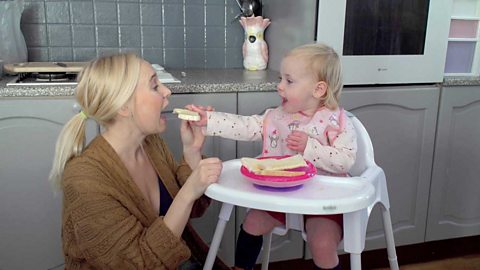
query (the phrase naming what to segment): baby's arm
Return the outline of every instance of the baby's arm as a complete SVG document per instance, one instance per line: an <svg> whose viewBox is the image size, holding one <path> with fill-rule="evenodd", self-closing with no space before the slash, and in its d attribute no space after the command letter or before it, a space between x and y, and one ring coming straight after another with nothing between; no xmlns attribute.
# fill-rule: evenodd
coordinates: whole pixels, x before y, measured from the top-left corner
<svg viewBox="0 0 480 270"><path fill-rule="evenodd" d="M304 158L312 162L316 167L329 172L337 174L348 172L355 161L357 147L355 130L349 118L346 118L345 128L330 145L323 145L317 140L310 137L308 139L307 145L304 152Z"/></svg>
<svg viewBox="0 0 480 270"><path fill-rule="evenodd" d="M263 128L263 123L264 115L259 115L245 116L227 113L209 111L207 114L207 123L205 131L205 135L212 136L221 136L221 137L235 140L248 141L262 140Z"/></svg>

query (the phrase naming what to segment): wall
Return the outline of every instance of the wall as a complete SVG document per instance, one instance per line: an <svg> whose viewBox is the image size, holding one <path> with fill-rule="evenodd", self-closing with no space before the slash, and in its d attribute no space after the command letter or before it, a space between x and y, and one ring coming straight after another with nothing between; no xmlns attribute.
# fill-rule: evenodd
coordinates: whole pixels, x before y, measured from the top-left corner
<svg viewBox="0 0 480 270"><path fill-rule="evenodd" d="M161 64L167 68L233 68L242 67L242 56L243 30L237 21L233 21L239 10L235 0L71 0L65 1L43 0L25 1L25 9L22 16L21 27L27 44L29 61L87 61L97 56L119 52L132 51L143 57L149 62Z"/></svg>

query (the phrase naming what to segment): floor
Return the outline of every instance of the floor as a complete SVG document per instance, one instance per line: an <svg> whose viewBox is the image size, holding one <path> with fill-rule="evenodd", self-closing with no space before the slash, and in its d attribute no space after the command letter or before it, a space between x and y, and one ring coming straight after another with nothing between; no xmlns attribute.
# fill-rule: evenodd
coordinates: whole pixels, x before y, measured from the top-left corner
<svg viewBox="0 0 480 270"><path fill-rule="evenodd" d="M478 236L459 238L398 247L396 249L400 270L480 270L480 235ZM387 270L389 268L386 250L375 250L362 253L362 270ZM305 269L310 270L313 266L312 260L307 260L300 259L288 261L269 263L269 270L278 270ZM340 256L341 263L344 270L350 269L348 253ZM260 270L260 265L256 265L255 270Z"/></svg>

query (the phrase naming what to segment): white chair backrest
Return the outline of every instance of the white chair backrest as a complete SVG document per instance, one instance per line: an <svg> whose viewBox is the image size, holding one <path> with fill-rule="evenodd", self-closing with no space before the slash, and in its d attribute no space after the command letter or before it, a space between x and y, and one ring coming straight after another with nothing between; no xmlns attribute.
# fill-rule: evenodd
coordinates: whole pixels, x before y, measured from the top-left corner
<svg viewBox="0 0 480 270"><path fill-rule="evenodd" d="M373 146L369 135L367 131L363 125L357 117L350 112L347 111L347 115L352 122L356 132L357 138L357 151L356 160L349 173L352 176L358 176L362 174L368 167L375 165L374 159L374 155Z"/></svg>

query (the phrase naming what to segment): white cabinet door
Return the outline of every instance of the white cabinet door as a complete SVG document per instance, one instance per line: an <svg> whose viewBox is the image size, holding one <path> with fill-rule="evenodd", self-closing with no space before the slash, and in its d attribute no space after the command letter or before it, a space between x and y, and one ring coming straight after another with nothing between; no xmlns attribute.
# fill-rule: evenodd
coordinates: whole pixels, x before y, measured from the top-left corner
<svg viewBox="0 0 480 270"><path fill-rule="evenodd" d="M428 241L476 235L480 235L480 165L480 86L460 86L458 87L446 87L442 89L435 149L435 154L430 193L430 199L426 240Z"/></svg>
<svg viewBox="0 0 480 270"><path fill-rule="evenodd" d="M238 113L241 115L246 115L263 114L266 109L276 107L281 104L281 98L277 92L252 92L248 93L238 93ZM304 253L303 240L300 233L295 231L291 231L284 236L273 236L271 249L270 260L272 262L302 258ZM237 141L237 157L254 157L260 155L262 150L262 141L250 142ZM237 230L236 234L237 236L246 213L245 208L238 207L236 216L237 220ZM261 253L257 262L261 263Z"/></svg>
<svg viewBox="0 0 480 270"><path fill-rule="evenodd" d="M78 110L74 106L74 99L23 99L0 99L0 240L0 269L48 269L63 264L63 256L61 244L61 194L54 195L47 179L50 171L55 148L56 140L63 126ZM88 138L92 138L98 131L96 123L89 123L87 128Z"/></svg>
<svg viewBox="0 0 480 270"><path fill-rule="evenodd" d="M212 105L217 111L233 113L236 113L236 94L232 93L226 93L222 94L219 93L215 94L183 94L173 95L169 98L170 104L166 110L177 108L183 108L186 104L207 105ZM235 159L236 147L235 141L216 137L207 137L205 143L203 150L204 154L211 157L218 157L224 161ZM216 225L221 204L214 201L202 218L192 219L191 223L207 243L211 243ZM161 135L167 142L170 149L178 161L182 156L182 144L179 131L180 125L180 121L175 114L167 113L167 129ZM234 260L235 238L235 215L233 212L225 230L219 250L218 255L227 264L233 266Z"/></svg>
<svg viewBox="0 0 480 270"><path fill-rule="evenodd" d="M342 106L354 113L364 124L372 140L377 164L385 171L390 199L392 220L396 246L424 242L425 232L433 153L439 95L440 89L434 86L403 86L399 87L349 88L344 91L341 100ZM374 209L367 228L367 236L366 249L375 249L385 247L385 243L380 211Z"/></svg>

